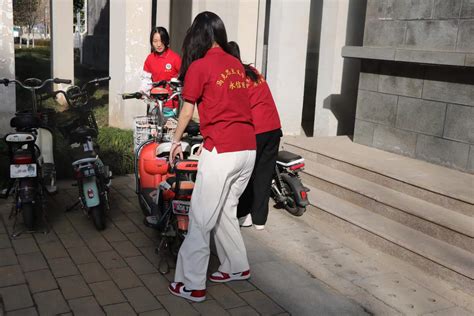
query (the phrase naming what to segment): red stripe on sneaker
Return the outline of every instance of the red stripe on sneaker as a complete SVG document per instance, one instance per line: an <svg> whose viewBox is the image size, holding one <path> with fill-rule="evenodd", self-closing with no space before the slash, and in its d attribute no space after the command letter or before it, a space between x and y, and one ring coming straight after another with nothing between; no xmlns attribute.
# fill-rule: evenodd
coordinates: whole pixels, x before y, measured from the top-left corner
<svg viewBox="0 0 474 316"><path fill-rule="evenodd" d="M191 296L201 298L199 297L204 297L206 294L206 290L192 290Z"/></svg>

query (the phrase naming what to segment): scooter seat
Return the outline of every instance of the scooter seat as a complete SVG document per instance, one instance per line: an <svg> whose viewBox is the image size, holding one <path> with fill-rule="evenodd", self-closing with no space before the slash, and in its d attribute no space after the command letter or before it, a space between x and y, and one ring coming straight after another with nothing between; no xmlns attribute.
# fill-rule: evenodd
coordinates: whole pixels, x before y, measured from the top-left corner
<svg viewBox="0 0 474 316"><path fill-rule="evenodd" d="M10 126L18 130L21 130L31 128L38 128L40 125L40 119L36 116L32 115L34 114L30 112L17 112L14 117L10 120Z"/></svg>
<svg viewBox="0 0 474 316"><path fill-rule="evenodd" d="M199 135L200 131L200 124L192 120L188 123L188 124L185 130L185 132L189 134L191 136L195 136Z"/></svg>
<svg viewBox="0 0 474 316"><path fill-rule="evenodd" d="M71 132L71 139L76 142L80 142L88 137L96 137L97 135L97 130L93 128L81 126L79 127L78 127Z"/></svg>
<svg viewBox="0 0 474 316"><path fill-rule="evenodd" d="M302 157L293 153L286 151L279 151L278 154L277 161L282 163L286 164L302 159Z"/></svg>

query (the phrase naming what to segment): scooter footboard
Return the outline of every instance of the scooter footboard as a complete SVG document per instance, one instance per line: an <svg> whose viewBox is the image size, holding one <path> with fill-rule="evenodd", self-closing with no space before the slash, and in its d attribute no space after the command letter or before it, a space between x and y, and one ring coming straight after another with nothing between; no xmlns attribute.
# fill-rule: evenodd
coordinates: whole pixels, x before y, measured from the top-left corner
<svg viewBox="0 0 474 316"><path fill-rule="evenodd" d="M38 128L38 136L36 142L36 143L41 150L41 155L43 159L43 162L47 164L53 164L54 166L53 145L53 136L50 130L43 128Z"/></svg>

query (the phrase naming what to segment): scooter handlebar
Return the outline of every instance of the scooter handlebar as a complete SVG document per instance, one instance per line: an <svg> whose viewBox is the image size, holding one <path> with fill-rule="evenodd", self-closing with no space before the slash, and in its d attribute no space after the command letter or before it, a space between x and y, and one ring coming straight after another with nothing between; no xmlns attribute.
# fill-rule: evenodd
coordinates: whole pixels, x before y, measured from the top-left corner
<svg viewBox="0 0 474 316"><path fill-rule="evenodd" d="M168 83L168 81L164 80L162 80L157 82L153 82L150 84L154 87L161 87L159 86L165 87Z"/></svg>
<svg viewBox="0 0 474 316"><path fill-rule="evenodd" d="M67 79L54 78L53 81L56 84L71 84L72 82L71 80Z"/></svg>
<svg viewBox="0 0 474 316"><path fill-rule="evenodd" d="M98 84L102 82L109 81L111 80L111 77L109 76L108 77L98 78L95 79L89 82L92 84Z"/></svg>
<svg viewBox="0 0 474 316"><path fill-rule="evenodd" d="M80 92L82 93L73 94L68 97L71 99L75 99L85 96L87 96L87 92Z"/></svg>
<svg viewBox="0 0 474 316"><path fill-rule="evenodd" d="M130 99L141 99L143 95L141 92L136 92L134 93L126 93L122 94L122 98L123 100Z"/></svg>

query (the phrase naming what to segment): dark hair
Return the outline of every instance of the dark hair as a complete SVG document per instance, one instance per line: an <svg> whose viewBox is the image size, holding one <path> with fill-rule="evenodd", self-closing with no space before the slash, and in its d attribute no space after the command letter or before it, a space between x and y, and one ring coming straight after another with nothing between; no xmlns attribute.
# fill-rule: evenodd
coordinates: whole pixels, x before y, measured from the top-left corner
<svg viewBox="0 0 474 316"><path fill-rule="evenodd" d="M153 46L153 38L156 33L159 33L162 42L165 46L167 49L169 46L169 44L170 40L168 32L166 28L159 26L157 27L153 27L150 34L150 38L151 52L155 52L155 50Z"/></svg>
<svg viewBox="0 0 474 316"><path fill-rule="evenodd" d="M232 41L228 43L229 51L230 49L229 53L235 57L241 62L244 67L246 75L249 78L254 82L258 82L259 78L259 74L254 71L250 66L250 64L243 64L241 59L239 46L236 42Z"/></svg>
<svg viewBox="0 0 474 316"><path fill-rule="evenodd" d="M230 54L227 42L227 35L224 23L219 16L212 12L204 11L196 16L192 24L188 29L183 42L182 51L183 56L179 79L183 80L188 69L192 62L203 57L213 44L215 42L225 51Z"/></svg>

